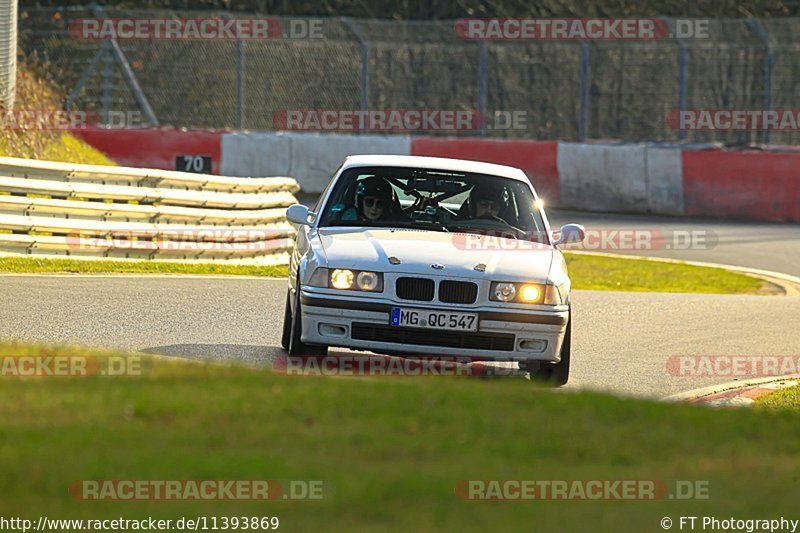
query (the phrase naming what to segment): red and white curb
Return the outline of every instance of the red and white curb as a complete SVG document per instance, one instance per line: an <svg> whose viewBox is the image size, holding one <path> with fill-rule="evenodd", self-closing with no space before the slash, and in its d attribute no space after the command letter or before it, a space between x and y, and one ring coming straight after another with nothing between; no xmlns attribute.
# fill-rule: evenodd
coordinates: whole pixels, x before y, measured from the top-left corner
<svg viewBox="0 0 800 533"><path fill-rule="evenodd" d="M355 134L330 132L190 130L163 127L126 129L82 128L73 132L122 165L148 168L175 169L188 156L210 158L211 172L232 176L293 176L305 193L317 194L323 191L331 175L345 157L352 154L386 154L446 157L506 164L522 169L532 180L539 194L550 206L600 212L620 212L758 220L800 222L800 206L796 170L800 162L800 152L793 147L772 147L768 150L733 150L724 148L661 144L601 142L583 143L521 139L454 137L402 134ZM753 195L754 182L761 194Z"/></svg>
<svg viewBox="0 0 800 533"><path fill-rule="evenodd" d="M678 402L728 408L735 407L749 407L753 406L757 398L773 392L800 384L800 375L791 375L787 376L779 376L731 382L693 390L669 396L664 401Z"/></svg>

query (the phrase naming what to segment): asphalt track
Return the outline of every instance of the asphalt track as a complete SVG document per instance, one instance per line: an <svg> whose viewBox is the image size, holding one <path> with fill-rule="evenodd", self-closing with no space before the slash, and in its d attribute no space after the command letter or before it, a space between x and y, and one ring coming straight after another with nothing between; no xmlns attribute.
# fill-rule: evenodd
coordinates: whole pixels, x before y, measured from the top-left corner
<svg viewBox="0 0 800 533"><path fill-rule="evenodd" d="M800 277L800 224L761 223L633 215L620 215L549 210L548 215L551 225L555 229L566 223L583 223L587 229L602 230L625 230L652 231L655 236L665 236L663 240L653 237L653 247L634 250L617 247L607 248L597 247L596 251L627 254L663 257L691 261L712 262L779 272ZM696 246L687 248L675 232L681 232L685 236L687 232L702 236L704 240L695 240ZM613 234L608 242L615 243ZM595 237L594 242L603 242Z"/></svg>
<svg viewBox="0 0 800 533"><path fill-rule="evenodd" d="M278 345L286 284L281 280L242 278L186 278L170 276L80 276L0 275L0 290L5 304L0 308L0 338L121 348L174 356L266 364L282 353ZM708 378L675 376L666 363L674 356L736 355L800 355L800 298L765 296L697 295L575 291L573 369L569 388L590 388L623 394L658 397L731 380L727 375ZM616 215L612 216L554 212L550 216L554 226L567 222L582 222L589 228L650 228L665 232L673 230L713 230L720 239L716 246L704 249L623 251L698 261L713 261L800 275L800 225L753 224Z"/></svg>

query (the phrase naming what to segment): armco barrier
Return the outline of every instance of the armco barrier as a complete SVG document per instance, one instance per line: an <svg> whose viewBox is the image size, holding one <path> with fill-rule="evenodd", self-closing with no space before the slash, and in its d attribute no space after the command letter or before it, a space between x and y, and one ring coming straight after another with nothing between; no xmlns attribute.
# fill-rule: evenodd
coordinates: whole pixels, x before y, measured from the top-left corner
<svg viewBox="0 0 800 533"><path fill-rule="evenodd" d="M285 220L285 208L296 202L294 194L300 188L292 178L237 178L147 169L77 165L0 157L0 251L21 254L67 255L73 257L102 257L167 260L232 260L256 263L286 263L296 230ZM148 187L141 184L153 184L159 187Z"/></svg>
<svg viewBox="0 0 800 533"><path fill-rule="evenodd" d="M186 155L211 157L213 174L226 174L221 171L221 131L205 130L188 130L165 127L158 128L124 129L86 128L73 129L73 133L81 137L91 145L104 153L117 163L128 166L172 170L176 169L176 157Z"/></svg>
<svg viewBox="0 0 800 533"><path fill-rule="evenodd" d="M680 215L682 211L681 149L663 148L637 144L625 145L558 143L558 172L561 194L558 206L590 211L648 213Z"/></svg>
<svg viewBox="0 0 800 533"><path fill-rule="evenodd" d="M408 155L410 151L411 137L400 135L370 135L262 132L242 132L238 133L227 133L222 136L222 172L229 175L294 175L304 192L319 193L324 189L334 172L348 155L361 154L379 154Z"/></svg>
<svg viewBox="0 0 800 533"><path fill-rule="evenodd" d="M800 152L775 152L701 150L684 152L682 172L685 214L692 216L706 216L771 221L785 221L800 222Z"/></svg>
<svg viewBox="0 0 800 533"><path fill-rule="evenodd" d="M447 157L486 161L519 167L527 172L547 206L606 212L626 212L775 221L800 221L800 152L778 148L768 152L728 150L700 150L679 145L603 143L586 144L545 141L388 135L368 135L291 132L203 132L170 130L169 142L159 143L165 129L137 130L134 135L144 143L137 144L116 130L93 131L94 138L104 137L98 148L113 144L116 152L106 152L120 161L132 161L134 155L118 158L119 151L135 152L143 165L172 169L177 151L190 153L189 147L217 143L219 156L213 166L232 176L265 175L290 175L295 177L305 193L321 193L339 164L347 155L377 153Z"/></svg>

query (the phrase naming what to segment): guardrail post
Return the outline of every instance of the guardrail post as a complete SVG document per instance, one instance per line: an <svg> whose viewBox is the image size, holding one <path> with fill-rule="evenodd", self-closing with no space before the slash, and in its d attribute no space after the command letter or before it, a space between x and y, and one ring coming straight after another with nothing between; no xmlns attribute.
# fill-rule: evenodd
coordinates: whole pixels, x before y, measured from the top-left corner
<svg viewBox="0 0 800 533"><path fill-rule="evenodd" d="M591 76L590 61L590 43L585 40L581 42L580 82L580 110L578 134L579 140L582 142L586 140L588 133L589 112L590 74Z"/></svg>

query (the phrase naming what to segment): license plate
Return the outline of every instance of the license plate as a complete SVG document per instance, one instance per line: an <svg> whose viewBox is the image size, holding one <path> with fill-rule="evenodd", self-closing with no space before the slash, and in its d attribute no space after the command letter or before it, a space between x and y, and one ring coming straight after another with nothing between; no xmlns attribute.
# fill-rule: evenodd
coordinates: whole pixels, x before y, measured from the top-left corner
<svg viewBox="0 0 800 533"><path fill-rule="evenodd" d="M438 310L431 310L404 308L394 307L391 313L391 326L415 327L459 331L477 331L478 327L478 313L451 312Z"/></svg>

